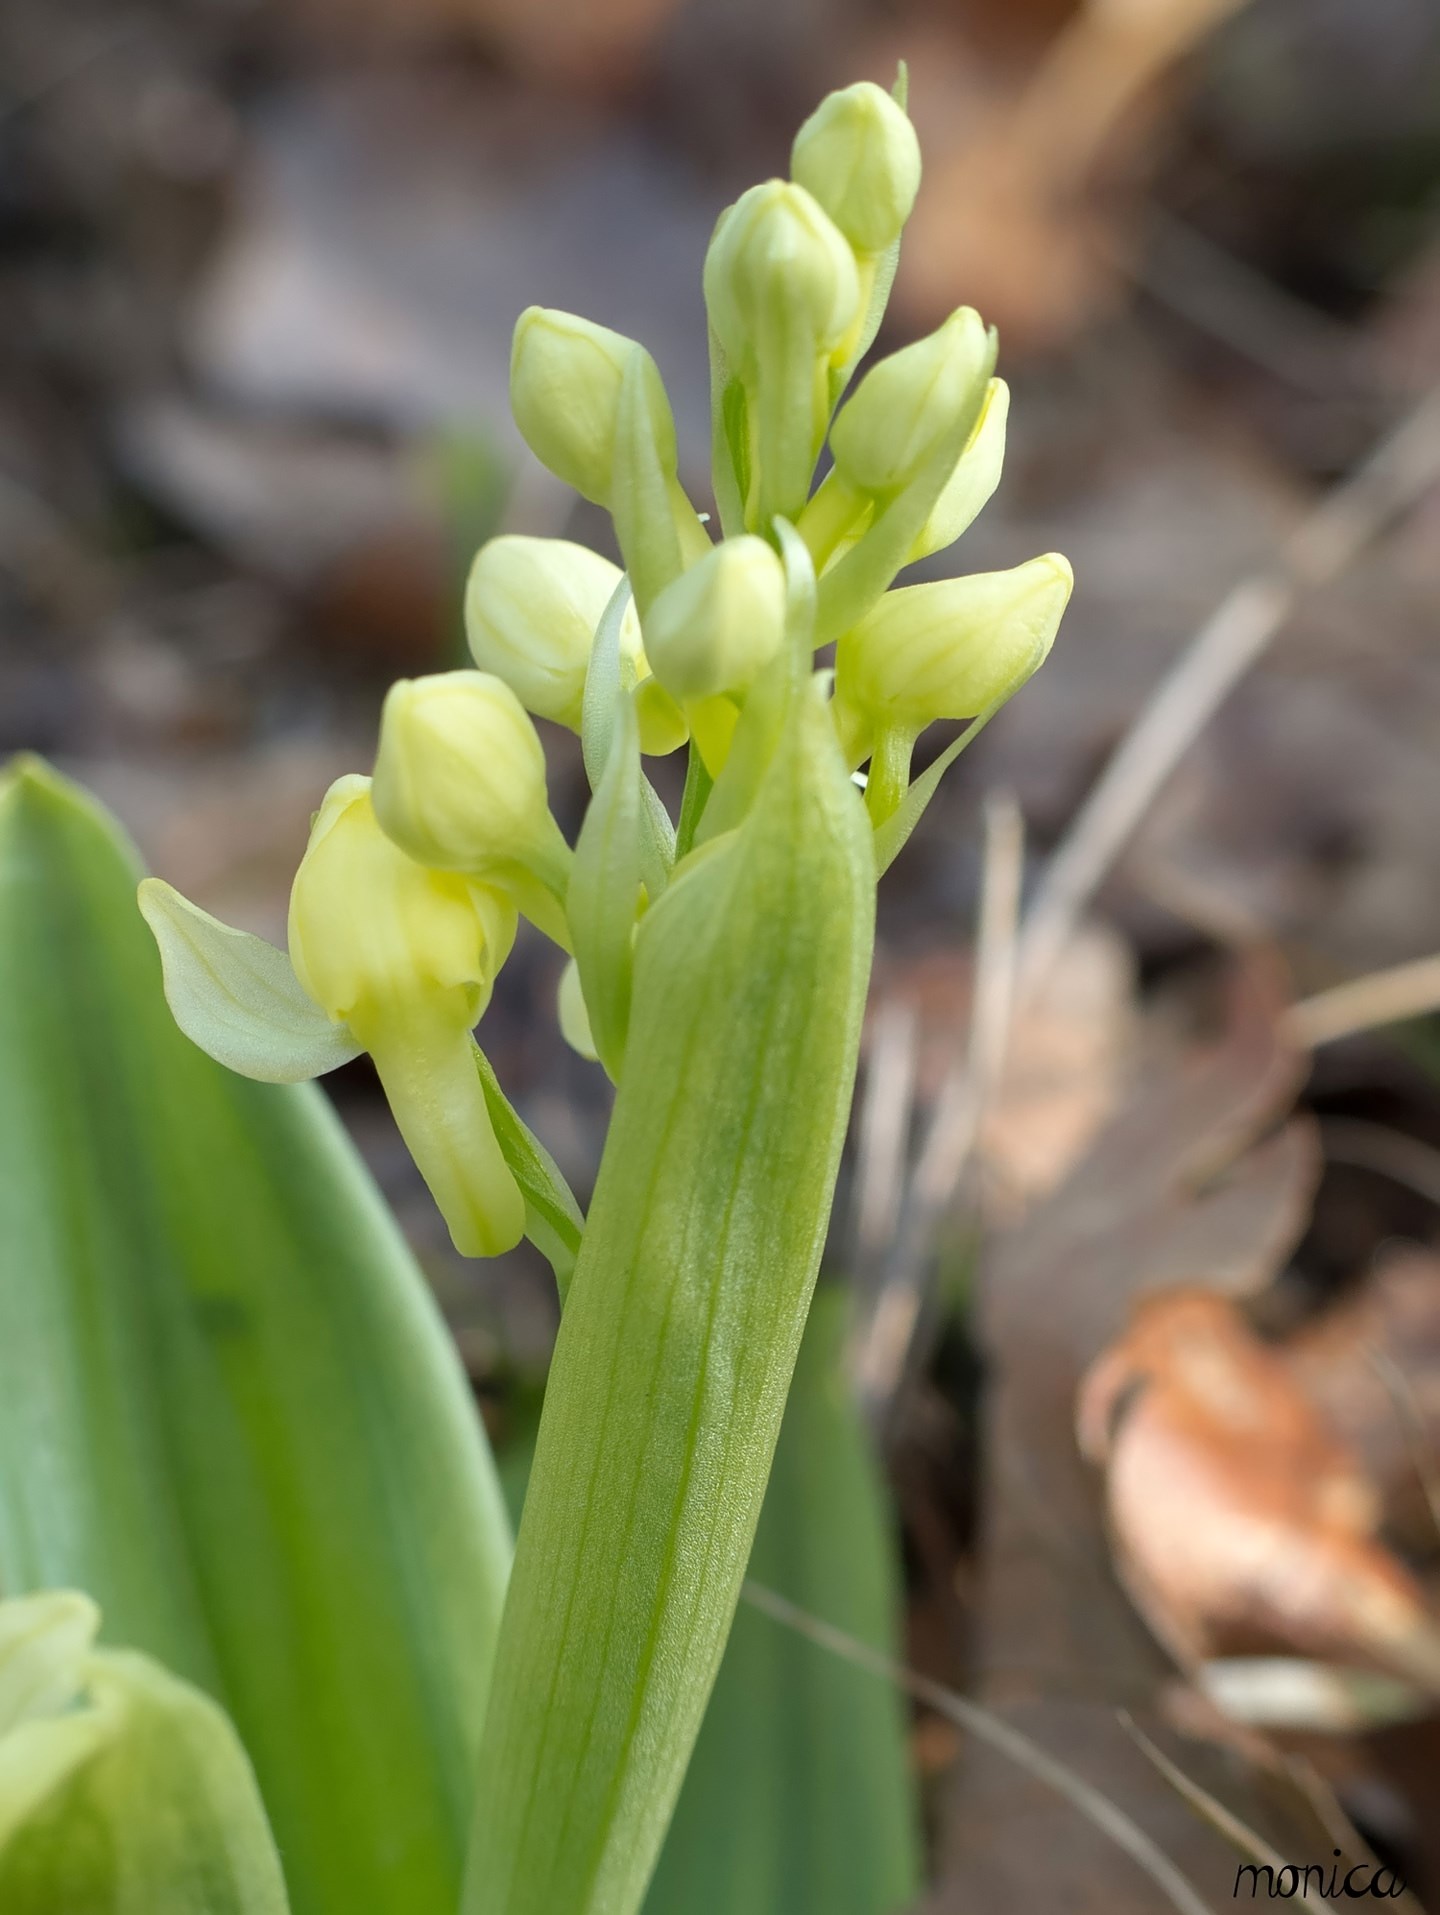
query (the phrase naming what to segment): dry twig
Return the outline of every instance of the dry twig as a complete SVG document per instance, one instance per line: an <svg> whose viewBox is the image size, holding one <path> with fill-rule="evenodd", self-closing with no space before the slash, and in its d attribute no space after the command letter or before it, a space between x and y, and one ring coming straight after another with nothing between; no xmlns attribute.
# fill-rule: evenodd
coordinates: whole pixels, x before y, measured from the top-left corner
<svg viewBox="0 0 1440 1915"><path fill-rule="evenodd" d="M1286 1036L1305 1049L1440 1009L1440 953L1348 981L1293 1004L1283 1020Z"/></svg>
<svg viewBox="0 0 1440 1915"><path fill-rule="evenodd" d="M953 1200L1003 1069L1013 1005L1020 887L1023 867L1023 821L1012 797L992 797L986 804L985 859L976 950L976 976L968 1047L957 1054L946 1077L918 1157L891 1254L884 1265L873 1311L858 1336L855 1369L861 1397L873 1416L890 1401L902 1375L924 1301L927 1265L938 1225Z"/></svg>
<svg viewBox="0 0 1440 1915"><path fill-rule="evenodd" d="M1440 1206L1440 1151L1420 1140L1378 1124L1359 1119L1332 1118L1323 1120L1319 1130L1326 1160L1372 1171L1389 1179Z"/></svg>
<svg viewBox="0 0 1440 1915"><path fill-rule="evenodd" d="M1241 582L1229 593L1172 666L1118 748L1045 871L1023 929L1021 943L1021 989L1028 993L1042 983L1072 936L1078 920L1148 812L1160 790L1237 682L1264 652L1306 591L1333 581L1398 516L1413 506L1440 478L1440 390L1433 388L1350 476L1324 496L1284 543L1272 567Z"/></svg>
<svg viewBox="0 0 1440 1915"><path fill-rule="evenodd" d="M877 1651L851 1635L806 1612L763 1585L747 1580L742 1593L751 1606L826 1650L892 1684L1001 1754L1073 1805L1091 1823L1132 1858L1183 1915L1213 1915L1208 1905L1149 1835L1123 1811L1068 1766L991 1711Z"/></svg>

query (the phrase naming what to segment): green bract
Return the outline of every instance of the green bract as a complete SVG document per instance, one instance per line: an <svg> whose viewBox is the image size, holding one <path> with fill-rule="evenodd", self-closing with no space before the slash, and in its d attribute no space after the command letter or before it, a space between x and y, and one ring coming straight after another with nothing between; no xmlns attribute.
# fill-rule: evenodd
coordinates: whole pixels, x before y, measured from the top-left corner
<svg viewBox="0 0 1440 1915"><path fill-rule="evenodd" d="M920 164L903 100L863 83L823 102L795 140L792 178L756 185L720 216L703 268L711 361L715 524L703 523L683 487L671 402L644 346L573 315L530 307L516 325L510 392L519 432L550 470L611 513L624 572L564 541L501 537L481 550L467 585L466 624L479 669L402 682L387 699L374 780L343 779L323 801L292 895L288 956L214 921L156 881L142 891L177 1021L214 1058L253 1077L295 1080L368 1050L458 1248L485 1256L528 1234L553 1262L565 1304L506 1605L481 1746L462 1915L637 1915L663 1839L731 1625L823 1243L850 1101L872 939L876 878L915 827L946 766L1046 656L1070 589L1069 566L1053 554L1002 574L894 586L904 567L958 539L998 483L1009 393L993 376L996 338L970 308L881 360L844 396L880 322ZM564 952L563 1029L617 1084L615 1107L587 1220L471 1038L523 913ZM543 750L531 716L578 731L591 795L572 851L548 809ZM846 1873L847 1910L876 1915L909 1887L909 1839L892 1800L874 1874ZM690 739L689 766L677 817L659 799L644 762ZM910 755L927 725L972 720L914 781Z"/></svg>
<svg viewBox="0 0 1440 1915"><path fill-rule="evenodd" d="M733 1614L823 1240L851 1091L870 950L874 874L865 816L839 756L819 686L800 689L747 822L707 844L641 924L621 1086L553 1363L487 1720L465 1907L469 1915L534 1915L635 1907L659 1847Z"/></svg>

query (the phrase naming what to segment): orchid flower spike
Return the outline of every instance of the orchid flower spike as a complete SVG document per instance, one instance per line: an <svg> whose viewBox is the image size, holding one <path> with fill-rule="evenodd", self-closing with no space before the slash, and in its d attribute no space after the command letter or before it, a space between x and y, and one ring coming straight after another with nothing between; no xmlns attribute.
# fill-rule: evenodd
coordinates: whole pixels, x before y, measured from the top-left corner
<svg viewBox="0 0 1440 1915"><path fill-rule="evenodd" d="M514 939L517 910L505 891L471 877L418 864L387 837L376 818L369 779L352 775L334 783L322 803L291 892L288 957L264 940L222 924L156 878L141 883L140 906L160 949L167 999L181 1029L214 1059L244 1075L268 1082L297 1082L320 1075L365 1051L371 1055L401 1131L462 1255L495 1255L515 1245L524 1231L524 1202L495 1137L476 1060L472 1033Z"/></svg>

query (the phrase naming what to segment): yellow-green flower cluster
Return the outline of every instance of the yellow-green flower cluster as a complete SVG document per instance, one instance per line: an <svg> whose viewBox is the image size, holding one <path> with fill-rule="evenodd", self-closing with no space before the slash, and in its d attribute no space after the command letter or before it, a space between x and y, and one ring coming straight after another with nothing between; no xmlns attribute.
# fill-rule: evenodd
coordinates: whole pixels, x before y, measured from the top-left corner
<svg viewBox="0 0 1440 1915"><path fill-rule="evenodd" d="M653 359L637 343L571 315L531 308L518 323L512 365L512 409L531 450L559 476L611 510L636 597L621 637L627 669L665 699L663 735L641 718L642 749L663 750L689 732L711 776L720 773L745 698L781 645L786 599L776 526L786 520L799 529L819 581L818 643L837 640L834 718L853 766L876 759L869 804L878 824L903 801L913 740L932 720L985 717L1043 661L1071 589L1069 566L1055 555L985 578L890 590L900 569L955 542L985 505L1001 475L1009 391L993 374L996 338L972 309L961 307L932 334L877 361L841 403L845 388L878 327L900 237L921 180L916 133L898 100L867 81L828 96L795 138L791 178L756 185L720 216L703 270L713 358L714 481L723 537L712 545L678 481L672 410ZM530 710L578 729L591 633L614 576L564 542L497 540L480 552L467 609L477 659L510 682ZM593 573L581 614L578 566ZM828 436L831 469L813 487Z"/></svg>
<svg viewBox="0 0 1440 1915"><path fill-rule="evenodd" d="M464 613L475 668L396 685L386 701L373 780L342 779L322 805L292 896L288 962L151 883L145 895L179 1020L208 1050L256 1076L308 1076L363 1048L373 1056L403 1131L463 1251L504 1249L525 1227L524 1204L492 1127L469 1036L524 913L574 956L565 984L565 1027L618 1073L628 1015L632 945L639 918L699 842L741 822L781 730L757 713L786 673L814 673L814 652L835 643L830 718L847 771L869 766L866 802L877 830L912 800L909 767L916 737L935 720L985 721L1045 659L1071 589L1069 565L1053 554L1005 572L896 587L899 572L956 541L996 489L1003 457L1009 392L994 376L995 336L970 307L878 362L845 394L876 334L921 173L917 138L900 100L866 81L829 96L797 134L789 179L760 183L720 215L703 268L712 362L713 480L718 527L698 513L680 480L673 411L655 360L639 343L574 315L533 307L521 314L512 344L511 401L519 432L550 471L611 514L624 568L564 539L501 535L480 548L468 581ZM595 798L573 855L548 811L544 754L532 716L579 734ZM670 753L690 741L686 802L674 826L640 771L640 756Z"/></svg>

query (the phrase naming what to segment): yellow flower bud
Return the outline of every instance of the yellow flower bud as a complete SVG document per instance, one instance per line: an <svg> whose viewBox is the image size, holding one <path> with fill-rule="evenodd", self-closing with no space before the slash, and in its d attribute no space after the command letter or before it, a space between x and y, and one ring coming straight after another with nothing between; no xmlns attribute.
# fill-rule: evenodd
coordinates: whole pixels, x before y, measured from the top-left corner
<svg viewBox="0 0 1440 1915"><path fill-rule="evenodd" d="M517 1243L524 1227L524 1203L497 1144L474 1060L471 1034L514 937L516 912L502 894L454 873L430 870L413 861L382 831L374 812L369 779L347 776L331 787L321 807L292 889L289 919L289 955L299 983L313 1000L370 1052L401 1131L463 1255L492 1255Z"/></svg>
<svg viewBox="0 0 1440 1915"><path fill-rule="evenodd" d="M794 521L804 507L833 403L832 372L861 323L863 302L855 255L843 235L803 187L774 179L747 192L720 218L705 261L704 289L712 330L725 359L727 378L741 398L741 415L727 429L731 470L744 495L739 501L747 528L767 534L777 515Z"/></svg>
<svg viewBox="0 0 1440 1915"><path fill-rule="evenodd" d="M529 712L580 731L584 688L595 633L600 619L622 576L617 566L590 549L562 539L504 535L482 544L471 569L466 591L465 612L470 649L479 668L505 681ZM620 634L621 653L643 677L640 622L632 604L626 607Z"/></svg>
<svg viewBox="0 0 1440 1915"><path fill-rule="evenodd" d="M965 449L909 556L912 563L947 547L965 532L991 497L998 485L1003 465L1010 392L1004 380L992 379L979 417Z"/></svg>
<svg viewBox="0 0 1440 1915"><path fill-rule="evenodd" d="M791 176L813 195L858 253L874 255L886 251L899 237L913 207L921 176L921 157L917 135L906 113L887 92L869 81L830 93L802 126L793 144Z"/></svg>
<svg viewBox="0 0 1440 1915"><path fill-rule="evenodd" d="M512 346L510 393L515 423L533 452L547 468L593 503L610 506L620 394L627 363L638 362L647 386L648 409L660 467L672 477L677 466L673 415L654 359L637 342L571 314L532 306L519 316Z"/></svg>
<svg viewBox="0 0 1440 1915"><path fill-rule="evenodd" d="M721 217L705 260L704 291L711 322L723 348L738 367L766 348L767 341L782 333L802 336L816 353L827 355L844 338L858 316L859 282L853 253L843 235L808 190L791 182L772 180L750 189Z"/></svg>
<svg viewBox="0 0 1440 1915"><path fill-rule="evenodd" d="M836 418L830 436L836 471L847 485L864 494L881 495L894 492L911 481L966 412L980 406L994 360L994 339L974 309L960 308L933 334L883 359L870 370Z"/></svg>
<svg viewBox="0 0 1440 1915"><path fill-rule="evenodd" d="M1049 554L1010 570L893 589L838 643L836 663L836 699L847 711L864 714L878 730L897 726L913 733L934 720L972 717L1004 701L1039 668L1050 648L1074 582L1070 565L1061 555Z"/></svg>
<svg viewBox="0 0 1440 1915"><path fill-rule="evenodd" d="M646 618L645 639L655 677L677 700L686 701L747 689L778 650L783 636L786 612L786 586L783 565L773 549L761 538L743 534L717 546L663 590Z"/></svg>
<svg viewBox="0 0 1440 1915"><path fill-rule="evenodd" d="M374 810L385 833L419 863L478 876L503 876L519 864L562 882L563 844L548 810L544 753L533 724L510 687L492 674L465 670L396 682L385 699L373 787Z"/></svg>

